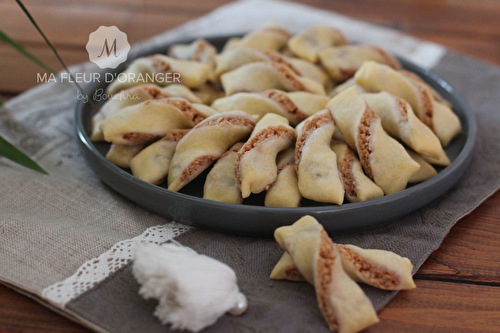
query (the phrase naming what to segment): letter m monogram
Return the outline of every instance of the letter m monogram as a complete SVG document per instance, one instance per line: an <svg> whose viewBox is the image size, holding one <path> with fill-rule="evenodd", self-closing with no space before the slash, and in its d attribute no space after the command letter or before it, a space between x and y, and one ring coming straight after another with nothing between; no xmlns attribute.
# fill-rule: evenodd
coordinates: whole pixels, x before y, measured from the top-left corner
<svg viewBox="0 0 500 333"><path fill-rule="evenodd" d="M120 54L119 52L117 55L116 44L116 40L115 38L110 48L108 44L108 39L105 39L104 42L101 52L98 56L98 58L102 57L105 51L108 58L109 56L110 58L111 53L113 53L115 58L119 56Z"/></svg>

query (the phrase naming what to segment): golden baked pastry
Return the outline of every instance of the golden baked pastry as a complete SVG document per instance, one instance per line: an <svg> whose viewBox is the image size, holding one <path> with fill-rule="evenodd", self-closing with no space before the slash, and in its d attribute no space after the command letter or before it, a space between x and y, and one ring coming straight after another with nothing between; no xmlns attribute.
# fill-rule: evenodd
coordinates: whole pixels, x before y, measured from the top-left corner
<svg viewBox="0 0 500 333"><path fill-rule="evenodd" d="M169 56L176 59L187 60L199 62L207 65L214 69L215 69L215 57L217 54L217 49L207 41L203 39L199 39L189 44L176 44L170 47L168 53Z"/></svg>
<svg viewBox="0 0 500 333"><path fill-rule="evenodd" d="M269 188L272 183L276 180L278 168L277 169L276 158L279 152L289 147L295 139L295 130L290 126L287 119L276 114L269 113L260 120L255 127L249 139L239 151L235 164L235 174L242 193L243 198L247 198L252 193L259 193ZM222 113L223 116L228 113Z"/></svg>
<svg viewBox="0 0 500 333"><path fill-rule="evenodd" d="M204 186L203 198L211 200L229 203L240 204L244 201L234 172L234 167L238 152L244 144L240 141L234 145L226 152L224 153L211 169L207 176Z"/></svg>
<svg viewBox="0 0 500 333"><path fill-rule="evenodd" d="M224 154L231 146L248 136L252 131L255 125L254 119L249 115L242 111L234 111L221 114L217 114L207 118L197 125L179 141L176 150L169 167L168 178L168 189L174 191L178 191Z"/></svg>
<svg viewBox="0 0 500 333"><path fill-rule="evenodd" d="M268 22L261 29L247 34L241 38L231 38L224 47L224 51L235 48L245 47L265 51L278 51L286 46L287 42L290 37L290 34L287 29L273 22Z"/></svg>
<svg viewBox="0 0 500 333"><path fill-rule="evenodd" d="M329 99L327 96L313 94L305 92L294 92L288 93L275 89L272 89L261 92L245 93L246 92L239 93L216 100L211 106L218 112L226 112L234 110L239 110L244 111L252 115L257 115L261 118L268 113L275 113L287 118L291 125L295 126L304 119L320 110L324 109Z"/></svg>
<svg viewBox="0 0 500 333"><path fill-rule="evenodd" d="M407 151L411 158L420 165L419 169L416 173L412 175L408 182L411 183L415 183L422 182L433 177L438 174L437 173L433 166L418 154L408 149L407 150Z"/></svg>
<svg viewBox="0 0 500 333"><path fill-rule="evenodd" d="M429 163L435 165L443 166L447 166L451 164L451 162L446 154L444 150L443 150L442 154L437 159L429 156L423 155L421 155L422 158Z"/></svg>
<svg viewBox="0 0 500 333"><path fill-rule="evenodd" d="M226 73L221 76L221 82L227 96L240 92L257 92L272 89L277 89L285 91L305 91L317 94L325 95L323 85L311 79L297 75L291 68L279 62L254 62L242 66L232 71Z"/></svg>
<svg viewBox="0 0 500 333"><path fill-rule="evenodd" d="M301 58L313 63L317 62L319 59L319 52L328 47L349 44L342 32L334 28L327 26L316 26L297 34L288 41L288 48L296 55Z"/></svg>
<svg viewBox="0 0 500 333"><path fill-rule="evenodd" d="M173 156L178 142L182 137L188 133L189 129L183 130L172 130L163 138L145 148L130 161L130 168L134 176L149 183L157 185L163 183L168 173L170 162Z"/></svg>
<svg viewBox="0 0 500 333"><path fill-rule="evenodd" d="M356 282L364 283L383 290L408 290L416 288L412 275L413 266L411 262L408 258L402 257L392 252L381 250L363 249L353 245L348 245L334 244L340 254L344 271ZM284 279L294 281L305 281L304 277L301 275L292 258L286 251L274 268L270 277L276 280Z"/></svg>
<svg viewBox="0 0 500 333"><path fill-rule="evenodd" d="M182 98L164 98L157 100L148 100L139 104L133 105L125 108L102 121L100 128L106 141L122 145L134 145L153 142L165 136L171 130L188 128L192 127L207 117L216 113L216 111L206 105L191 103Z"/></svg>
<svg viewBox="0 0 500 333"><path fill-rule="evenodd" d="M199 98L203 104L210 105L216 100L225 96L225 94L220 85L208 82L203 85L192 89L193 94Z"/></svg>
<svg viewBox="0 0 500 333"><path fill-rule="evenodd" d="M345 192L345 198L350 202L360 202L384 196L384 193L381 188L374 183L371 179L364 174L361 164L356 155L344 142L332 141L331 148L335 153L337 158L337 164L339 172L342 178Z"/></svg>
<svg viewBox="0 0 500 333"><path fill-rule="evenodd" d="M265 200L265 207L299 207L302 198L298 186L298 180L294 163L295 152L294 148L288 148L288 149L278 154L277 161L277 168L278 168L276 181L270 186L266 193Z"/></svg>
<svg viewBox="0 0 500 333"><path fill-rule="evenodd" d="M201 103L201 100L186 87L178 84L173 84L169 86L162 88L152 84L144 84L139 86L134 87L124 90L119 93L114 95L104 104L100 110L92 119L92 129L91 140L95 142L104 141L104 137L100 129L100 125L102 121L125 108L125 107L138 104L147 100L174 97L181 97L193 103Z"/></svg>
<svg viewBox="0 0 500 333"><path fill-rule="evenodd" d="M400 69L401 65L398 60L383 50L375 46L365 45L346 45L342 46L338 46L325 49L318 54L322 65L330 75L335 82L342 82L352 77L365 61L375 61L386 65L396 69Z"/></svg>
<svg viewBox="0 0 500 333"><path fill-rule="evenodd" d="M331 151L330 144L335 128L334 122L329 110L323 110L308 118L298 125L296 129L298 136L295 151L295 166L297 171L298 181L298 185L301 195L305 198L320 202L326 202L341 205L344 200L344 190L342 178L337 167L337 158L335 152Z"/></svg>
<svg viewBox="0 0 500 333"><path fill-rule="evenodd" d="M319 307L330 329L342 333L351 333L358 332L378 322L377 314L371 302L358 285L344 270L342 260L339 252L321 225L312 216L305 216L292 225L276 229L274 236L280 247L290 254L300 274L311 284L315 287Z"/></svg>
<svg viewBox="0 0 500 333"><path fill-rule="evenodd" d="M288 58L289 63L292 65L301 76L311 79L325 86L330 79L327 73L318 65L316 65L304 60L296 58Z"/></svg>
<svg viewBox="0 0 500 333"><path fill-rule="evenodd" d="M355 87L351 87L335 97L326 106L331 112L337 126L349 146L357 151L362 165L366 174L388 195L405 189L409 179L419 168L419 164L412 160L402 145L390 136L383 130L380 118L365 102Z"/></svg>
<svg viewBox="0 0 500 333"><path fill-rule="evenodd" d="M146 145L142 144L136 145L124 145L112 144L107 154L106 155L106 159L121 168L125 168L126 169L130 168L130 163L133 157L143 150Z"/></svg>
<svg viewBox="0 0 500 333"><path fill-rule="evenodd" d="M101 123L100 128L103 133L105 141L121 145L134 145L150 143L164 137L170 130L175 129L190 128L190 122L179 109L165 102L165 98L160 100L150 100L134 105L125 108L121 111L107 118Z"/></svg>
<svg viewBox="0 0 500 333"><path fill-rule="evenodd" d="M322 69L315 65L300 59L288 57L278 52L270 51L260 51L255 49L243 48L235 48L222 53L216 57L216 65L215 74L218 76L231 71L249 63L258 62L275 62L280 63L288 67L296 74L300 76L306 77L318 82L323 85L328 81L329 77Z"/></svg>
<svg viewBox="0 0 500 333"><path fill-rule="evenodd" d="M358 71L355 76L356 83L363 87L366 91L373 92L385 91L406 100L411 106L415 113L423 123L433 130L443 146L446 147L455 136L461 133L461 124L459 119L451 109L446 105L436 101L431 91L421 82L413 77L397 71L387 66L370 61L365 63Z"/></svg>
<svg viewBox="0 0 500 333"><path fill-rule="evenodd" d="M426 88L430 90L434 100L447 106L451 108L452 107L451 103L443 98L437 91L424 81L421 77L414 73L403 69L402 68L399 72L415 81L417 81L424 85Z"/></svg>
<svg viewBox="0 0 500 333"><path fill-rule="evenodd" d="M354 78L351 78L346 81L334 87L327 91L327 95L332 98L334 97L345 90L355 85L360 93L365 93L364 89L355 82Z"/></svg>
<svg viewBox="0 0 500 333"><path fill-rule="evenodd" d="M176 59L160 54L150 56L136 59L128 66L126 70L122 73L107 87L107 94L113 94L125 89L140 85L146 83L153 83L162 86L166 86L170 84L176 83L184 85L190 88L198 87L205 83L209 78L213 77L213 69L209 66L200 62ZM158 74L168 74L166 75L156 75Z"/></svg>
<svg viewBox="0 0 500 333"><path fill-rule="evenodd" d="M443 149L439 140L431 129L421 122L414 113L411 107L404 99L392 95L386 92L378 93L366 93L361 95L368 105L381 119L382 126L387 133L394 137L399 139L415 151L421 154L430 156L434 158L439 158L443 153Z"/></svg>

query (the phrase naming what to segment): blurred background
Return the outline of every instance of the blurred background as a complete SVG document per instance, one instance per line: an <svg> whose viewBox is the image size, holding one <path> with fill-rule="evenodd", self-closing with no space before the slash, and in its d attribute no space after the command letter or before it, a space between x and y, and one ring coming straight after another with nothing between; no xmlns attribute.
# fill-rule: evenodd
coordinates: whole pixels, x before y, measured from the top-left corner
<svg viewBox="0 0 500 333"><path fill-rule="evenodd" d="M443 44L452 49L495 63L500 64L500 1L490 0L380 0L376 1L360 0L304 0L299 2L333 11L366 21L395 29L419 38ZM224 0L69 0L24 0L23 2L68 65L89 60L85 47L89 34L102 25L114 25L127 34L131 44L199 17L230 1ZM0 29L21 44L55 70L60 70L61 66L38 33L14 0L0 0ZM40 71L39 67L0 40L0 96L6 100L36 85L36 73Z"/></svg>

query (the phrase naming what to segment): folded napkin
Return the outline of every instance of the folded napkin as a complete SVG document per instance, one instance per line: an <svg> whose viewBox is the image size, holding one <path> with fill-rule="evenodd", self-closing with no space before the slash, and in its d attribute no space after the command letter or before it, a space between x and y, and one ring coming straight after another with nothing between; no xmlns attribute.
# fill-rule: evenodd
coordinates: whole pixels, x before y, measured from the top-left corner
<svg viewBox="0 0 500 333"><path fill-rule="evenodd" d="M273 240L230 236L191 228L168 221L143 210L106 187L89 169L78 150L73 120L77 94L74 85L48 82L8 101L0 111L0 133L34 157L51 174L47 176L24 169L4 159L0 159L0 281L34 298L61 313L99 332L168 332L153 316L155 302L142 300L137 294L138 286L131 274L130 262L135 245L142 242L162 243L174 238L182 244L226 263L236 271L241 289L248 297L250 304L248 312L242 317L224 316L206 332L234 332L247 330L253 332L328 331L317 306L313 288L307 284L284 281L271 281L268 276L282 252ZM341 29L351 41L374 44L432 70L452 84L470 105L477 118L479 129L473 161L461 180L447 193L425 208L397 222L368 232L332 237L336 242L353 244L363 247L389 250L411 259L417 269L438 246L454 224L497 190L500 186L500 116L497 109L500 104L500 95L493 89L500 86L500 68L451 52L436 44L420 41L391 30L354 20L337 14L292 3L258 0L238 2L224 6L201 18L134 46L130 54L180 39L248 32L272 19L295 32L317 24L330 25ZM378 310L396 294L363 286ZM92 63L72 67L74 72L94 72L98 70Z"/></svg>

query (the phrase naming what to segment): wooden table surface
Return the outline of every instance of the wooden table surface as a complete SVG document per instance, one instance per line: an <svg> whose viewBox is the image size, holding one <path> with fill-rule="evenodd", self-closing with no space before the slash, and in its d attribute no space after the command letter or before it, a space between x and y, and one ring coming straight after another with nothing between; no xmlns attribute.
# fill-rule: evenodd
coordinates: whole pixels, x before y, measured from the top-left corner
<svg viewBox="0 0 500 333"><path fill-rule="evenodd" d="M415 276L418 289L401 293L379 313L382 322L366 331L373 332L500 332L500 193L496 193L472 213L457 223L438 250L434 252ZM500 2L491 0L382 0L376 1L354 0L304 0L305 3L399 30L419 38L440 43L450 48L500 65ZM141 0L23 0L68 64L80 63L89 59L85 48L89 33L101 25L115 25L127 33L130 42L138 41L203 15L229 1L225 0L147 0L145 12ZM89 332L86 328L79 326L22 295L0 285L0 332ZM14 1L0 0L0 28L57 70L61 67ZM5 100L36 85L35 76L40 69L8 46L0 42L0 93Z"/></svg>

